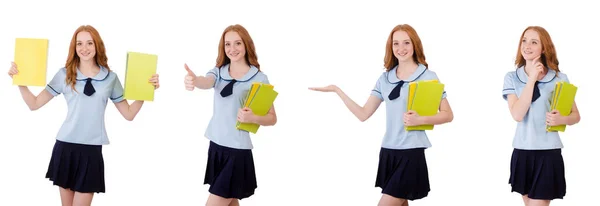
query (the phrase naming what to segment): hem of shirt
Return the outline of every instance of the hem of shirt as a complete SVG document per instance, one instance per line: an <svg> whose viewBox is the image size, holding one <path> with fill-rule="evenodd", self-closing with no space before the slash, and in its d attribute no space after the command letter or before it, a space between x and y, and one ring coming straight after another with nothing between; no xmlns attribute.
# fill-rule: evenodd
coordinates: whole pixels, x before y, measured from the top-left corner
<svg viewBox="0 0 600 206"><path fill-rule="evenodd" d="M519 147L513 146L514 149L525 150L546 150L563 149L564 147L565 146L548 147Z"/></svg>
<svg viewBox="0 0 600 206"><path fill-rule="evenodd" d="M76 144L91 145L96 146L109 145L110 143L109 141L98 143L92 143L80 141L76 141L66 140L58 137L54 139L64 142Z"/></svg>
<svg viewBox="0 0 600 206"><path fill-rule="evenodd" d="M423 145L407 146L395 147L383 146L382 144L381 148L396 150L404 150L413 149L422 148L427 149L432 147L432 145Z"/></svg>
<svg viewBox="0 0 600 206"><path fill-rule="evenodd" d="M221 146L230 148L234 149L251 150L253 149L253 145L252 145L249 147L242 147L226 144L223 143L214 139L209 138L211 137L205 136L205 138Z"/></svg>

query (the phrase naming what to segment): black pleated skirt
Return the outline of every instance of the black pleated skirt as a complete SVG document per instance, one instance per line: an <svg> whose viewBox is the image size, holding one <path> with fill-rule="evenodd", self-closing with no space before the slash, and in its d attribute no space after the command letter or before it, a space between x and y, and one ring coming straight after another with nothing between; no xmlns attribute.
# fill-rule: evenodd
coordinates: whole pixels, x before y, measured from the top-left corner
<svg viewBox="0 0 600 206"><path fill-rule="evenodd" d="M239 149L231 148L219 145L211 141L209 147L207 164L204 182L204 184L210 184L209 193L225 198L230 198L241 199L249 197L253 195L257 186L257 182L255 173L255 169L252 152L250 149Z"/></svg>
<svg viewBox="0 0 600 206"><path fill-rule="evenodd" d="M543 150L528 150L514 149L511 160L509 184L512 186L512 192L516 192L522 195L528 195L529 198L546 200L561 199L566 195L566 188L565 171L563 158L561 153L561 149Z"/></svg>
<svg viewBox="0 0 600 206"><path fill-rule="evenodd" d="M101 145L87 145L64 142L57 140L54 146L51 157L46 176L53 184L63 188L82 193L105 193L104 164Z"/></svg>
<svg viewBox="0 0 600 206"><path fill-rule="evenodd" d="M381 187L383 193L398 198L410 200L415 200L423 198L427 196L430 190L427 165L424 152L425 148L405 149L401 150L381 148L379 159L379 163L375 187Z"/></svg>

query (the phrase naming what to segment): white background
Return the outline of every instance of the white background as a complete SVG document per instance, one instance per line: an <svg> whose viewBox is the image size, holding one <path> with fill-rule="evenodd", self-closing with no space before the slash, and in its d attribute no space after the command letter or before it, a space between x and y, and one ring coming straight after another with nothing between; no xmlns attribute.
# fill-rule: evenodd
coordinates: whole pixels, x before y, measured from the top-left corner
<svg viewBox="0 0 600 206"><path fill-rule="evenodd" d="M188 92L184 88L185 62L199 75L214 67L220 34L226 26L238 23L246 27L254 39L261 67L280 94L276 102L278 121L276 126L262 129L253 139L258 185L255 195L241 201L243 205L376 205L380 197L380 189L374 187L380 147L385 125L384 105L366 122L357 121L335 94L309 91L308 87L336 84L362 106L382 71L385 44L390 31L396 24L408 23L415 28L423 41L427 62L444 83L455 115L454 121L428 133L433 145L426 153L432 190L427 198L409 203L413 205L522 205L521 196L511 192L508 184L512 137L516 126L501 95L504 74L512 70L521 32L529 25L540 25L548 30L556 46L561 69L579 89L576 99L583 118L579 124L568 128L561 136L565 147L563 151L566 166L567 194L564 200L553 201L552 205L591 205L597 199L599 140L596 132L598 111L595 106L598 86L593 84L600 73L596 61L600 33L597 29L598 10L591 3L559 1L470 2L462 1L388 1L384 2L310 1L281 2L239 1L184 2L172 0L153 3L142 1L19 1L0 2L0 72L0 205L60 205L58 188L44 178L57 132L66 115L66 104L62 94L36 112L30 112L6 73L14 54L14 37L50 38L47 81L64 65L71 36L79 25L90 24L97 28L105 42L110 67L124 80L126 51L157 53L161 87L157 90L154 102L146 102L134 122L127 122L110 103L106 111L106 125L111 144L104 147L107 193L95 195L93 205L205 205L209 189L203 182L209 141L202 136L212 113L212 90ZM42 87L31 87L36 95Z"/></svg>

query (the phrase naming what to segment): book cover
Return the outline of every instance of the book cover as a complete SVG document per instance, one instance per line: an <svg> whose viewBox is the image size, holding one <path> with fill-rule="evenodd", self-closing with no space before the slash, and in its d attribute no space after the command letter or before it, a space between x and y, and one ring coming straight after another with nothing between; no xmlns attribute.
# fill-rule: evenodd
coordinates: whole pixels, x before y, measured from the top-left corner
<svg viewBox="0 0 600 206"><path fill-rule="evenodd" d="M577 91L577 87L575 85L565 82L557 82L557 91L555 91L554 99L553 101L554 105L549 109L554 111L554 109L558 110L561 116L566 116L570 115L575 99ZM552 132L564 132L566 129L566 125L558 125L556 126L547 126L547 131Z"/></svg>
<svg viewBox="0 0 600 206"><path fill-rule="evenodd" d="M428 80L415 82L415 86L409 85L409 89L413 89L408 93L413 95L408 98L409 99L407 111L412 110L416 112L420 116L432 116L438 113L442 97L444 90L444 84L439 83L437 80ZM416 126L405 126L406 131L415 130L433 130L434 125L420 125Z"/></svg>
<svg viewBox="0 0 600 206"><path fill-rule="evenodd" d="M156 74L157 68L157 55L152 54L148 54L136 52L127 52L127 58L126 71L124 89L124 99L130 100L153 101L154 97L155 88L149 81L152 75Z"/></svg>
<svg viewBox="0 0 600 206"><path fill-rule="evenodd" d="M262 116L266 115L271 108L278 94L273 88L273 85L267 84L259 83L257 84L253 84L252 89L248 93L244 106L250 108L254 114L258 116ZM240 130L244 130L252 133L256 133L260 125L252 123L246 123L236 122L236 128Z"/></svg>
<svg viewBox="0 0 600 206"><path fill-rule="evenodd" d="M15 45L14 62L17 64L18 74L13 76L13 85L26 86L46 86L47 64L49 43L49 39L21 38L16 38Z"/></svg>

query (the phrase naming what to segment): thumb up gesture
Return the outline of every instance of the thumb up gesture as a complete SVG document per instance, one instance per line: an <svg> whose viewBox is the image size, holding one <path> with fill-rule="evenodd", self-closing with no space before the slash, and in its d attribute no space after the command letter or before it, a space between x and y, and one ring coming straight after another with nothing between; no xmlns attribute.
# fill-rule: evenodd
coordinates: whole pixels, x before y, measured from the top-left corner
<svg viewBox="0 0 600 206"><path fill-rule="evenodd" d="M186 76L184 81L186 90L191 91L193 91L195 87L195 81L197 77L190 69L187 65L188 64L184 64L184 66L187 72Z"/></svg>

